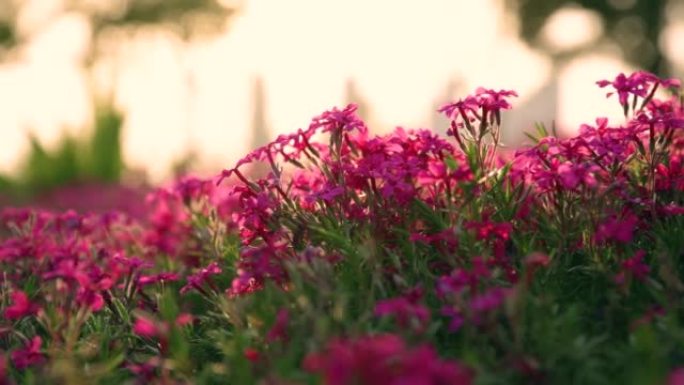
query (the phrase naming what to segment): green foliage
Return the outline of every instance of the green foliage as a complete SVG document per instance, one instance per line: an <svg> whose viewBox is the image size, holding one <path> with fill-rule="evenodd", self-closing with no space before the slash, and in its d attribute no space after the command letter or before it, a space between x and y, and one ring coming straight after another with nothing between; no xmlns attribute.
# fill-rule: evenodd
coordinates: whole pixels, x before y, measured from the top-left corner
<svg viewBox="0 0 684 385"><path fill-rule="evenodd" d="M539 46L539 32L552 14L557 10L566 6L580 6L597 12L603 18L607 35L613 39L621 48L628 61L652 72L659 73L667 72L659 46L659 38L663 25L663 16L669 0L644 0L622 1L588 0L507 0L509 7L518 11L521 26L520 33L523 38L534 45Z"/></svg>
<svg viewBox="0 0 684 385"><path fill-rule="evenodd" d="M109 27L130 27L156 25L172 25L180 29L183 36L190 36L196 28L206 28L209 21L216 31L233 11L223 6L216 0L138 0L127 2L123 10L103 15L95 15L94 20L96 32Z"/></svg>
<svg viewBox="0 0 684 385"><path fill-rule="evenodd" d="M26 199L62 186L89 182L100 183L115 183L119 181L124 168L121 150L121 129L123 121L123 115L110 106L99 106L96 110L95 124L89 137L79 139L65 135L54 150L46 149L35 136L30 135L30 150L23 162L16 178L6 177L0 178L0 192L4 192L16 199Z"/></svg>
<svg viewBox="0 0 684 385"><path fill-rule="evenodd" d="M96 111L96 118L95 129L90 140L88 148L90 152L88 159L85 163L88 177L105 182L115 182L119 181L123 170L122 151L121 146L121 130L123 122L123 115L117 111L110 107L99 107Z"/></svg>

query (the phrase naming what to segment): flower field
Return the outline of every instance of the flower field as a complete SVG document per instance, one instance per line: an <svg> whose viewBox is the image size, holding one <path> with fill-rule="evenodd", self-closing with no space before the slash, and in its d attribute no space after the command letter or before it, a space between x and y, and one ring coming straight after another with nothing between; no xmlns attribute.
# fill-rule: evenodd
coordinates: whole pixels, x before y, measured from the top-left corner
<svg viewBox="0 0 684 385"><path fill-rule="evenodd" d="M212 179L186 178L148 194L142 214L59 212L22 208L3 209L0 223L0 384L262 384L266 385L593 384L684 384L684 111L678 81L640 72L597 83L624 112L624 121L614 122L601 118L580 127L576 137L561 138L539 124L530 135L531 145L513 150L501 144L502 112L513 107L515 91L482 89L439 110L451 120L446 138L427 130L398 129L384 136L372 136L352 105L322 113L309 125L250 153Z"/></svg>

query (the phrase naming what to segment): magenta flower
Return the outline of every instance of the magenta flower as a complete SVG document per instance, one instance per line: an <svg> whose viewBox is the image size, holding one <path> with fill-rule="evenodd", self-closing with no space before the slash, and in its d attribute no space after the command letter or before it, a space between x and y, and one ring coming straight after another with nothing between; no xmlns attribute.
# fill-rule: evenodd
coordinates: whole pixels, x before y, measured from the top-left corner
<svg viewBox="0 0 684 385"><path fill-rule="evenodd" d="M45 356L41 352L42 340L40 336L35 336L24 348L16 350L11 353L12 360L16 368L21 370L30 366L39 365L45 361Z"/></svg>
<svg viewBox="0 0 684 385"><path fill-rule="evenodd" d="M17 320L27 316L30 316L36 313L40 309L37 305L30 302L26 293L20 290L14 290L10 296L11 297L12 305L7 307L4 312L5 317L11 320Z"/></svg>
<svg viewBox="0 0 684 385"><path fill-rule="evenodd" d="M161 331L156 322L150 319L143 316L138 316L133 327L133 332L141 336L151 338L157 336Z"/></svg>
<svg viewBox="0 0 684 385"><path fill-rule="evenodd" d="M182 327L191 324L193 321L193 316L188 313L181 313L176 318L172 325L168 322L155 320L144 315L139 315L136 317L136 321L133 327L133 332L140 336L150 338L159 338L163 340L167 339L171 326Z"/></svg>
<svg viewBox="0 0 684 385"><path fill-rule="evenodd" d="M424 293L420 287L416 287L404 295L399 297L378 301L375 307L374 312L376 316L381 317L390 316L394 318L399 326L403 328L407 327L411 327L415 329L419 332L423 331L428 325L430 318L430 312L428 308L420 302Z"/></svg>
<svg viewBox="0 0 684 385"><path fill-rule="evenodd" d="M621 243L628 243L632 241L634 232L639 222L638 217L630 212L628 212L620 217L612 216L608 218L599 224L594 235L594 240L598 243L603 243L609 241L613 241Z"/></svg>
<svg viewBox="0 0 684 385"><path fill-rule="evenodd" d="M468 96L464 99L460 99L459 101L446 104L437 111L443 114L450 119L455 120L460 116L464 119L468 118L469 119L474 118L474 112L480 108L481 104L479 100L474 96Z"/></svg>
<svg viewBox="0 0 684 385"><path fill-rule="evenodd" d="M496 91L491 89L478 88L474 95L469 96L454 103L449 103L437 110L442 113L448 118L455 122L459 120L462 122L461 127L465 124L467 126L475 120L483 122L500 124L500 114L502 110L507 110L511 108L508 98L519 96L515 91L509 90L500 90ZM454 135L457 133L451 132L450 135Z"/></svg>
<svg viewBox="0 0 684 385"><path fill-rule="evenodd" d="M499 307L503 303L505 299L512 291L498 287L495 287L485 291L483 293L472 296L469 304L470 310L477 314L486 313Z"/></svg>
<svg viewBox="0 0 684 385"><path fill-rule="evenodd" d="M621 265L621 269L615 277L615 282L620 285L622 285L626 283L628 276L640 281L644 281L650 272L650 266L643 261L647 253L643 250L638 250L633 256L623 261Z"/></svg>
<svg viewBox="0 0 684 385"><path fill-rule="evenodd" d="M7 359L5 355L1 353L0 354L0 385L9 385L13 383L9 380L8 376Z"/></svg>
<svg viewBox="0 0 684 385"><path fill-rule="evenodd" d="M680 367L671 371L668 376L667 379L666 385L684 385L684 367Z"/></svg>
<svg viewBox="0 0 684 385"><path fill-rule="evenodd" d="M165 272L149 275L144 275L140 276L137 280L137 284L141 287L149 285L158 283L171 282L178 281L180 278L179 274L175 273Z"/></svg>
<svg viewBox="0 0 684 385"><path fill-rule="evenodd" d="M279 340L283 341L287 339L287 329L289 321L289 311L285 308L283 308L278 311L275 322L268 332L265 339L269 342L273 342Z"/></svg>
<svg viewBox="0 0 684 385"><path fill-rule="evenodd" d="M548 255L540 253L533 253L525 257L524 262L525 268L525 281L528 286L531 285L537 270L548 267L552 261Z"/></svg>
<svg viewBox="0 0 684 385"><path fill-rule="evenodd" d="M490 220L486 218L479 222L473 221L466 222L464 228L474 230L477 240L484 240L497 239L505 241L509 240L513 228L511 224L507 222L498 223L490 221Z"/></svg>
<svg viewBox="0 0 684 385"><path fill-rule="evenodd" d="M603 88L610 85L616 91L607 93L607 97L611 96L615 93L617 93L621 105L625 106L629 103L628 99L630 95L643 98L648 97L650 92L654 90L652 87L660 85L666 88L678 88L682 84L676 79L660 79L656 76L645 71L638 71L627 76L621 72L613 81L603 80L597 81L596 84Z"/></svg>
<svg viewBox="0 0 684 385"><path fill-rule="evenodd" d="M183 327L192 324L194 320L194 318L191 314L187 313L181 313L176 317L175 321L175 325L179 327Z"/></svg>
<svg viewBox="0 0 684 385"><path fill-rule="evenodd" d="M349 104L343 109L334 108L314 118L309 126L309 130L314 130L322 129L322 132L334 132L341 131L348 132L356 130L360 132L364 133L368 130L362 120L356 115L357 105L353 104Z"/></svg>
<svg viewBox="0 0 684 385"><path fill-rule="evenodd" d="M222 270L217 262L212 262L207 266L201 269L197 272L187 277L187 284L181 288L180 293L183 294L187 292L192 289L194 289L204 293L205 291L204 286L207 285L212 286L213 282L211 276L220 274Z"/></svg>
<svg viewBox="0 0 684 385"><path fill-rule="evenodd" d="M424 345L413 348L407 347L402 339L395 335L386 334L375 336L366 336L355 339L336 339L329 342L323 352L309 354L305 359L303 366L308 371L322 374L324 385L373 385L377 384L398 385L418 384L425 385L464 385L472 383L472 375L470 370L456 362L441 360L431 346Z"/></svg>

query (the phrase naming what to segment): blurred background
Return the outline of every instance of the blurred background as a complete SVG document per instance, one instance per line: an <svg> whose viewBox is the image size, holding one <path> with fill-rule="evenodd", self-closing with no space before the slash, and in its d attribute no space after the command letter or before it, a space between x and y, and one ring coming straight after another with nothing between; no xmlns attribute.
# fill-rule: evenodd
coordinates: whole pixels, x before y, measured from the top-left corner
<svg viewBox="0 0 684 385"><path fill-rule="evenodd" d="M435 112L441 104L459 98L479 86L516 89L520 95L505 122L505 141L512 146L523 140L522 132L540 121L568 134L598 116L620 117L620 108L593 84L596 80L613 77L619 72L643 68L665 77L684 75L684 0L287 0L0 0L0 204L38 200L53 205L75 205L89 195L99 203L110 192L125 201L146 187L192 171L212 175L229 166L249 150L282 133L306 126L312 117L331 107L355 101L372 129L380 134L400 125L407 128L430 128L443 133L447 125Z"/></svg>

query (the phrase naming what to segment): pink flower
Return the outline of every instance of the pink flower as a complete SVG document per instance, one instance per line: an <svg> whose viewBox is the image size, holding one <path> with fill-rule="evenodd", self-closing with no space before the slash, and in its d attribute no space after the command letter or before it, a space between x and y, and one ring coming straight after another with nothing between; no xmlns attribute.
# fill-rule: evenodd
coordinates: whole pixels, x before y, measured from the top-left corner
<svg viewBox="0 0 684 385"><path fill-rule="evenodd" d="M454 103L450 103L443 106L438 111L442 113L448 118L452 120L452 129L447 134L453 136L458 134L453 131L460 127L465 127L470 131L471 135L476 135L470 123L477 121L487 124L500 124L501 111L510 109L511 105L507 99L511 97L518 97L517 92L510 90L501 90L497 91L483 88L478 88L473 96L471 95Z"/></svg>
<svg viewBox="0 0 684 385"><path fill-rule="evenodd" d="M137 281L138 286L145 286L161 282L171 282L178 281L180 278L177 273L164 272L156 274L140 276Z"/></svg>
<svg viewBox="0 0 684 385"><path fill-rule="evenodd" d="M524 260L524 264L526 268L525 275L527 285L531 285L535 275L538 269L548 267L551 261L549 256L545 254L539 253L534 253L527 256Z"/></svg>
<svg viewBox="0 0 684 385"><path fill-rule="evenodd" d="M206 284L211 285L213 284L211 277L220 274L222 270L217 262L212 262L207 266L201 269L197 272L187 277L187 284L181 288L180 293L183 294L187 292L192 289L195 289L201 292L204 292L203 286Z"/></svg>
<svg viewBox="0 0 684 385"><path fill-rule="evenodd" d="M11 383L8 377L7 360L6 356L4 354L0 353L0 385L10 385Z"/></svg>
<svg viewBox="0 0 684 385"><path fill-rule="evenodd" d="M42 340L40 336L35 336L24 348L13 351L11 355L13 363L17 369L24 369L30 366L38 365L44 362L45 358L41 351Z"/></svg>
<svg viewBox="0 0 684 385"><path fill-rule="evenodd" d="M420 302L423 295L422 289L419 286L407 292L404 296L378 301L375 307L374 314L379 317L390 316L395 318L400 327L407 327L411 326L417 329L419 332L424 330L428 325L430 317L430 310Z"/></svg>
<svg viewBox="0 0 684 385"><path fill-rule="evenodd" d="M175 322L176 326L182 327L188 325L192 323L194 319L192 315L188 313L180 313L176 318Z"/></svg>
<svg viewBox="0 0 684 385"><path fill-rule="evenodd" d="M647 277L650 272L650 267L643 260L647 253L643 250L638 250L633 256L623 261L620 272L615 277L615 283L622 285L626 282L627 277L632 277L642 282Z"/></svg>
<svg viewBox="0 0 684 385"><path fill-rule="evenodd" d="M494 287L480 294L475 295L471 298L469 306L471 311L472 311L476 314L485 313L498 308L503 303L505 299L512 291L498 287Z"/></svg>
<svg viewBox="0 0 684 385"><path fill-rule="evenodd" d="M133 327L133 332L140 336L150 338L159 338L163 340L168 339L168 334L172 326L182 327L191 324L193 321L193 316L188 313L181 313L176 318L172 325L168 322L155 320L143 315L139 315L136 317L136 321Z"/></svg>
<svg viewBox="0 0 684 385"><path fill-rule="evenodd" d="M30 302L25 292L19 290L15 290L10 296L11 297L12 305L7 307L4 312L5 317L11 320L15 320L20 319L24 317L34 315L38 310L38 306Z"/></svg>
<svg viewBox="0 0 684 385"><path fill-rule="evenodd" d="M349 104L343 109L334 108L314 118L309 127L310 130L315 130L322 129L322 132L347 132L357 130L360 132L366 132L367 128L361 119L356 115L357 105L353 104Z"/></svg>
<svg viewBox="0 0 684 385"><path fill-rule="evenodd" d="M597 243L601 243L609 241L615 241L621 243L628 243L632 241L634 231L639 221L637 216L629 212L628 212L621 217L612 216L599 224L595 234L594 235L594 239Z"/></svg>
<svg viewBox="0 0 684 385"><path fill-rule="evenodd" d="M567 162L560 165L557 170L561 183L565 188L569 189L573 189L581 182L581 178L574 164Z"/></svg>
<svg viewBox="0 0 684 385"><path fill-rule="evenodd" d="M133 332L141 336L151 338L159 335L161 331L156 322L145 317L139 315L137 318L133 328Z"/></svg>
<svg viewBox="0 0 684 385"><path fill-rule="evenodd" d="M684 385L684 367L679 367L670 372L670 373L667 378L667 382L666 385Z"/></svg>
<svg viewBox="0 0 684 385"><path fill-rule="evenodd" d="M271 328L268 332L265 339L269 342L273 342L277 340L283 340L287 339L287 330L289 319L289 312L284 307L278 311L275 322Z"/></svg>
<svg viewBox="0 0 684 385"><path fill-rule="evenodd" d="M603 80L597 81L596 84L603 88L610 85L617 92L620 104L625 106L629 103L628 99L630 95L646 98L654 85L660 85L666 88L677 88L681 85L678 79L660 79L656 76L645 71L638 71L627 76L621 72L613 81ZM615 92L609 92L606 97L610 97Z"/></svg>
<svg viewBox="0 0 684 385"><path fill-rule="evenodd" d="M413 348L407 347L402 339L395 335L387 334L374 336L366 336L355 339L335 339L329 342L323 352L309 354L305 359L303 365L306 371L322 373L324 385L373 385L377 384L398 385L418 384L425 385L464 385L473 383L471 371L457 362L440 360L432 346L424 345Z"/></svg>

